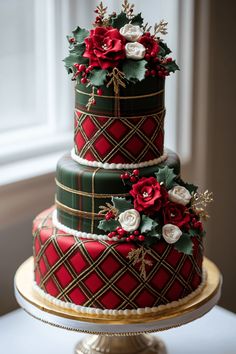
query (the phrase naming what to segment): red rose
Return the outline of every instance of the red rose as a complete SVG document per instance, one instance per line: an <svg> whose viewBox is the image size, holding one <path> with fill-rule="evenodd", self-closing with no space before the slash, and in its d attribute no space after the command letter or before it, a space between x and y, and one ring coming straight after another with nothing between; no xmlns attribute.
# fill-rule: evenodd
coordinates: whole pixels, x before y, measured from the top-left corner
<svg viewBox="0 0 236 354"><path fill-rule="evenodd" d="M150 178L143 177L135 184L133 184L132 189L130 193L134 199L134 206L137 211L142 212L142 211L146 214L151 215L160 209L163 204L167 198L167 193L164 187L161 186L157 180L153 177L148 177Z"/></svg>
<svg viewBox="0 0 236 354"><path fill-rule="evenodd" d="M85 39L86 49L83 56L89 58L90 64L95 67L99 67L104 70L110 68L116 67L121 59L125 59L125 38L120 34L118 30L111 27L97 27L90 31L90 36Z"/></svg>
<svg viewBox="0 0 236 354"><path fill-rule="evenodd" d="M153 36L149 35L151 34L147 32L142 36L139 38L138 42L142 44L146 49L146 53L149 54L151 54L152 57L156 57L159 51L159 46L157 40L154 39Z"/></svg>
<svg viewBox="0 0 236 354"><path fill-rule="evenodd" d="M168 202L164 207L163 212L164 220L164 224L173 224L179 227L181 227L189 223L191 218L190 219L190 215L187 211L187 208L184 206L183 205L171 202Z"/></svg>

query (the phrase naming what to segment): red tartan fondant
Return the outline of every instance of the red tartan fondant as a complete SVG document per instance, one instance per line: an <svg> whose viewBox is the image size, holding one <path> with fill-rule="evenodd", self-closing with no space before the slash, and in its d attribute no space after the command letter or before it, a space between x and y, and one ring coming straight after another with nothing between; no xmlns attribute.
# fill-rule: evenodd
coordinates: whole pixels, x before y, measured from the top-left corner
<svg viewBox="0 0 236 354"><path fill-rule="evenodd" d="M137 163L152 160L158 158L163 154L164 134L164 120L165 110L152 115L137 117L131 117L119 118L96 116L81 112L77 109L75 112L75 131L74 135L75 149L77 155L82 158L91 161L95 161L113 163Z"/></svg>
<svg viewBox="0 0 236 354"><path fill-rule="evenodd" d="M133 244L121 243L110 241L97 241L86 239L80 239L53 228L51 217L53 208L40 214L34 222L34 245L35 279L37 284L46 292L62 300L84 306L105 309L136 309L142 307L150 307L171 302L187 295L196 289L200 285L202 274L202 243L198 238L194 237L194 252L193 256L186 255L175 250L173 245L169 245L161 240L151 248L151 254L145 257L152 262L152 266L145 267L147 276L145 282L140 273L140 264L138 263L134 266L127 256L130 251L140 246Z"/></svg>

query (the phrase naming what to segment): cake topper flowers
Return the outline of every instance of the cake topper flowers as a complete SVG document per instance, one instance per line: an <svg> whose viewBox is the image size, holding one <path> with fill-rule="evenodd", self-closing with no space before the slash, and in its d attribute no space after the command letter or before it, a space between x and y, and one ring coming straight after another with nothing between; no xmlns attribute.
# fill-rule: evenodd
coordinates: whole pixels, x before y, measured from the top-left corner
<svg viewBox="0 0 236 354"><path fill-rule="evenodd" d="M207 214L206 209L207 205L213 201L212 193L206 191L203 193L197 193L197 187L191 184L185 183L176 176L171 168L165 166L158 169L154 176L148 177L140 177L138 170L122 174L121 178L128 189L130 197L125 198L113 197L111 203L107 203L107 207L101 206L101 214L105 215L104 220L101 220L98 227L107 232L110 238L115 237L127 242L138 242L147 247L157 242L162 239L169 244L173 244L177 250L186 254L192 254L193 250L193 237L203 237L205 234L201 220L205 218Z"/></svg>
<svg viewBox="0 0 236 354"><path fill-rule="evenodd" d="M67 37L69 44L69 56L64 59L65 65L68 73L72 74L72 80L76 80L80 84L92 87L92 94L102 95L102 90L101 86L107 86L110 82L114 83L114 89L119 92L119 85L124 87L128 84L135 83L143 80L147 77L156 77L162 79L179 69L175 61L169 55L171 51L160 36L167 34L167 23L162 20L159 24L155 24L152 32L152 27L144 23L141 13L137 14L134 13L134 5L129 3L128 0L123 0L122 9L119 14L113 13L108 15L107 8L101 2L95 10L96 16L93 26L94 28L89 31L78 27ZM89 106L95 103L94 97L90 101ZM115 80L118 75L119 81Z"/></svg>

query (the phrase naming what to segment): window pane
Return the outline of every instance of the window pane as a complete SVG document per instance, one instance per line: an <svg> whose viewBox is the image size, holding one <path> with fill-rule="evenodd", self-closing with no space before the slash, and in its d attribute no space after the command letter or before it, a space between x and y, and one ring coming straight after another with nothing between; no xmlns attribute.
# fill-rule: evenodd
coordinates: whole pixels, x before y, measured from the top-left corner
<svg viewBox="0 0 236 354"><path fill-rule="evenodd" d="M8 1L0 1L0 41L1 45L0 66L0 86L1 108L0 114L1 120L0 129L0 133L6 131L36 124L38 120L36 98L37 87L36 66L36 34L35 23L38 23L35 18L35 1L29 0L10 0Z"/></svg>

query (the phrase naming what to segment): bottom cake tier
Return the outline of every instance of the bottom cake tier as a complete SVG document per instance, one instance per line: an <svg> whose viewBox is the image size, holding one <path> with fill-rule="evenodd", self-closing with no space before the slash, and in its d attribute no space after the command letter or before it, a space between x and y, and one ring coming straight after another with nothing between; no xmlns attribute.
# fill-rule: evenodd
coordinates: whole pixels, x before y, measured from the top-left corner
<svg viewBox="0 0 236 354"><path fill-rule="evenodd" d="M161 240L152 247L146 248L131 242L127 243L119 241L118 242L101 239L80 238L59 229L53 225L53 215L55 208L53 207L41 213L34 221L33 226L34 250L34 267L35 289L48 300L64 307L72 308L81 312L112 313L116 312L125 314L146 311L155 311L164 307L172 307L183 303L199 293L204 285L204 275L202 270L203 250L201 238L195 236L193 240L194 246L192 255L187 255L174 249L173 245L168 244Z"/></svg>

